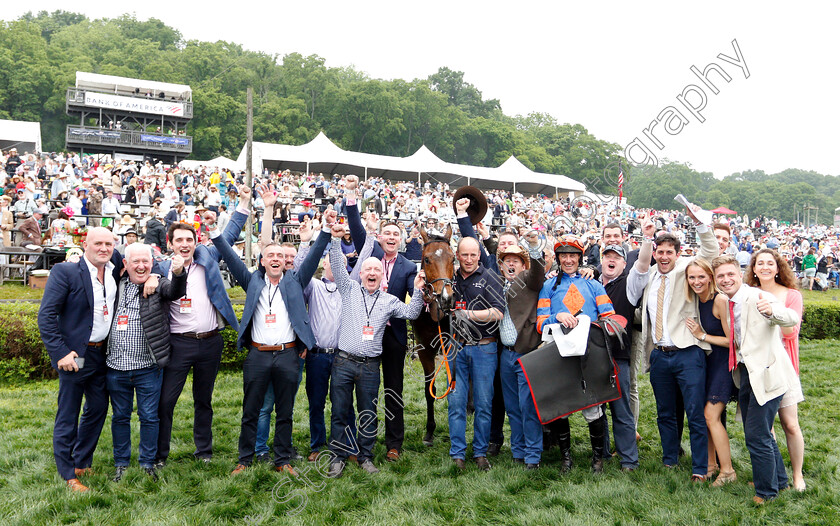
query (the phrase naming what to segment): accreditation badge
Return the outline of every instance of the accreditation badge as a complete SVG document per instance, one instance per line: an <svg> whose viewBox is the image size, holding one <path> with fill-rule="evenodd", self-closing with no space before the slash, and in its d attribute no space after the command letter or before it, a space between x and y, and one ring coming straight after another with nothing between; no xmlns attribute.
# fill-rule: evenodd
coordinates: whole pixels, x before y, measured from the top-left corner
<svg viewBox="0 0 840 526"><path fill-rule="evenodd" d="M374 331L373 327L369 326L364 326L362 329L362 340L365 341L373 341Z"/></svg>
<svg viewBox="0 0 840 526"><path fill-rule="evenodd" d="M275 328L277 324L276 316L278 315L274 314L266 314L265 317L265 323L267 327L271 328Z"/></svg>
<svg viewBox="0 0 840 526"><path fill-rule="evenodd" d="M128 315L119 315L117 318L117 327L116 327L118 331L126 331L128 327Z"/></svg>
<svg viewBox="0 0 840 526"><path fill-rule="evenodd" d="M192 313L192 303L191 299L183 298L179 300L179 309L180 313Z"/></svg>

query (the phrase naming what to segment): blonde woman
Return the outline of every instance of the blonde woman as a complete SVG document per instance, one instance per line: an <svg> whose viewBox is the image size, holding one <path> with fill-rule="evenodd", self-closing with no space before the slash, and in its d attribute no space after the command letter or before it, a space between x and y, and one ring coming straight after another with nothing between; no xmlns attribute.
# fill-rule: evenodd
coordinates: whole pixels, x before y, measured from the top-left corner
<svg viewBox="0 0 840 526"><path fill-rule="evenodd" d="M736 399L737 391L728 368L729 354L729 339L724 326L728 328L727 317L727 296L717 293L711 267L705 260L697 259L686 268L686 283L689 290L688 297L696 296L698 302L699 322L691 318L686 319L686 326L698 340L710 343L712 350L706 357L706 401L704 412L709 438L709 462L707 478L711 478L719 468L720 473L711 486L718 487L736 480L736 474L732 465L728 433L723 423L722 418L728 402ZM715 455L719 464L715 464Z"/></svg>

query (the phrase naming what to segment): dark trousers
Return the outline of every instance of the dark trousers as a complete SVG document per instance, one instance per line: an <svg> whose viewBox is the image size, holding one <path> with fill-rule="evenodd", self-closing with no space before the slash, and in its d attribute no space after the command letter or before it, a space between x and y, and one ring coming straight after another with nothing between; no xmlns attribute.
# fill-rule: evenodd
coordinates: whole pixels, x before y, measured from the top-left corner
<svg viewBox="0 0 840 526"><path fill-rule="evenodd" d="M750 454L755 491L757 496L766 499L774 498L780 491L788 486L788 481L782 457L776 441L772 434L773 424L781 402L782 396L768 401L762 406L758 404L752 389L746 367L740 364L740 381L739 400L744 426L745 443Z"/></svg>
<svg viewBox="0 0 840 526"><path fill-rule="evenodd" d="M491 422L489 442L501 445L504 443L504 435L503 431L506 412L504 397L501 378L501 360L502 352L497 352L498 361L496 371L493 382L494 389L493 394L491 412Z"/></svg>
<svg viewBox="0 0 840 526"><path fill-rule="evenodd" d="M377 413L378 399L380 357L370 358L358 361L340 355L335 355L331 371L330 388L331 412L331 425L329 447L336 461L343 461L353 454L357 454L358 461L372 460L378 425ZM354 389L358 412L358 440L356 439L352 425L352 407Z"/></svg>
<svg viewBox="0 0 840 526"><path fill-rule="evenodd" d="M172 348L170 362L163 372L159 410L160 423L157 450L158 460L165 460L169 457L173 420L174 408L182 392L188 374L192 369L193 373L194 424L193 429L195 448L194 456L202 458L212 458L212 421L213 417L212 396L221 358L223 342L220 334L201 340L171 334L170 341Z"/></svg>
<svg viewBox="0 0 840 526"><path fill-rule="evenodd" d="M92 458L106 418L108 409L108 395L106 387L105 347L88 347L85 353L85 366L77 372L59 371L59 388L53 440L54 455L58 472L66 481L75 478L74 468L89 468L92 463ZM82 400L83 396L85 401L82 411Z"/></svg>
<svg viewBox="0 0 840 526"><path fill-rule="evenodd" d="M677 420L682 416L677 414L675 401L678 390L682 394L688 419L692 461L692 473L705 476L708 466L708 440L704 414L705 398L705 353L699 346L692 346L685 349L665 351L655 347L650 356L650 379L656 401L658 415L657 420L663 451L663 463L667 465L677 465L680 445L680 440L677 434Z"/></svg>
<svg viewBox="0 0 840 526"><path fill-rule="evenodd" d="M247 466L251 464L255 453L257 427L259 416L269 384L273 387L275 398L274 462L276 466L289 464L293 454L292 441L292 418L299 371L299 359L296 347L277 351L260 351L252 347L243 365L243 387L244 391L243 410L239 443L239 463Z"/></svg>
<svg viewBox="0 0 840 526"><path fill-rule="evenodd" d="M406 354L406 346L401 344L397 338L392 327L387 326L383 336L383 352L381 356L383 385L385 393L384 399L385 415L385 445L387 450L394 449L401 451L404 439L404 413L403 390L404 371Z"/></svg>

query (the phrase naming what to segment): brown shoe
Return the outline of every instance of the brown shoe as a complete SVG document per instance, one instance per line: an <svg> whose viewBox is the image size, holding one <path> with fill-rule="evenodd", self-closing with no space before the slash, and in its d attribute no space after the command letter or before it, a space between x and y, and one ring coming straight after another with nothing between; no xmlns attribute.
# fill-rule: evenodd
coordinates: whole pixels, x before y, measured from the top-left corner
<svg viewBox="0 0 840 526"><path fill-rule="evenodd" d="M460 470L465 470L466 466L465 462L463 459L457 458L453 458L453 461L456 467Z"/></svg>
<svg viewBox="0 0 840 526"><path fill-rule="evenodd" d="M313 451L308 455L307 460L309 462L314 462L318 459L319 455L323 452L319 451Z"/></svg>
<svg viewBox="0 0 840 526"><path fill-rule="evenodd" d="M248 466L241 464L237 464L237 465L230 475L235 476L241 473L246 470Z"/></svg>
<svg viewBox="0 0 840 526"><path fill-rule="evenodd" d="M276 466L275 469L278 472L284 472L289 474L289 475L293 477L297 477L298 473L294 470L290 464L285 464L280 466Z"/></svg>
<svg viewBox="0 0 840 526"><path fill-rule="evenodd" d="M67 485L71 491L76 492L88 492L89 488L81 483L77 478L73 478L66 481Z"/></svg>
<svg viewBox="0 0 840 526"><path fill-rule="evenodd" d="M91 475L95 474L94 473L91 467L86 467L88 468L75 468L74 471L76 477Z"/></svg>
<svg viewBox="0 0 840 526"><path fill-rule="evenodd" d="M476 462L479 469L486 472L490 470L491 469L491 465L489 461L488 461L486 457L476 457Z"/></svg>
<svg viewBox="0 0 840 526"><path fill-rule="evenodd" d="M691 482L694 483L705 483L707 480L705 475L696 474L692 474L691 478Z"/></svg>
<svg viewBox="0 0 840 526"><path fill-rule="evenodd" d="M350 463L354 463L358 464L358 460L357 455L349 455L347 459L347 462Z"/></svg>
<svg viewBox="0 0 840 526"><path fill-rule="evenodd" d="M400 453L397 449L393 448L386 453L386 460L390 462L395 462L399 460L400 458Z"/></svg>
<svg viewBox="0 0 840 526"><path fill-rule="evenodd" d="M753 504L757 506L761 506L765 504L766 500L758 496L754 496L752 499Z"/></svg>

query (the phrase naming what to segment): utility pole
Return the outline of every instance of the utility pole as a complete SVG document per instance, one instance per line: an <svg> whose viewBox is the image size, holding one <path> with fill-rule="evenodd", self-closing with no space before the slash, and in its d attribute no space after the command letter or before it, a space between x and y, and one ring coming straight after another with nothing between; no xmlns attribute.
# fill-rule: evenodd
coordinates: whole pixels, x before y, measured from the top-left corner
<svg viewBox="0 0 840 526"><path fill-rule="evenodd" d="M252 189L252 207L254 197L252 186L252 160L253 124L253 92L250 86L247 89L247 118L246 131L247 135L246 144L246 164L245 185ZM245 231L245 247L244 254L246 263L249 267L253 264L252 249L253 216L249 214L246 224Z"/></svg>

